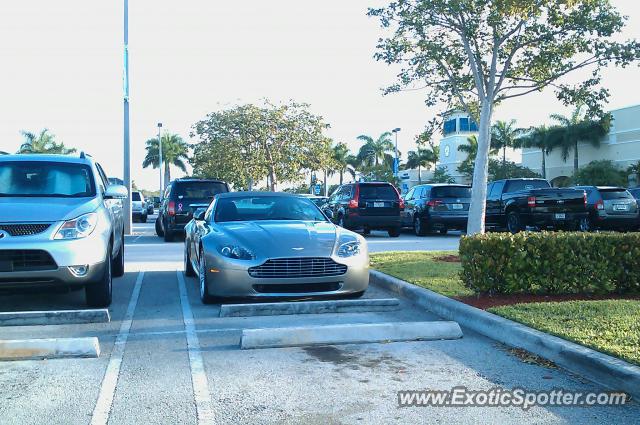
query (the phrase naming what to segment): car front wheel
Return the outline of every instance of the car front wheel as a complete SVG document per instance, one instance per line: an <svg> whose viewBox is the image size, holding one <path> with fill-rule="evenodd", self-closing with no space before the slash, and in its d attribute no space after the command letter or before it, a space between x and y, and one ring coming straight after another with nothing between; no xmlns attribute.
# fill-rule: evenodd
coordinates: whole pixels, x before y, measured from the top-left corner
<svg viewBox="0 0 640 425"><path fill-rule="evenodd" d="M85 288L85 296L87 305L94 308L104 308L110 306L112 299L112 272L110 254L107 254L107 258L105 262L105 269L102 276L99 281L87 284ZM110 252L111 248L110 246L108 252Z"/></svg>
<svg viewBox="0 0 640 425"><path fill-rule="evenodd" d="M125 266L124 255L125 247L124 234L121 237L121 242L119 251L116 257L113 261L112 269L112 273L113 277L120 277L124 275L125 271Z"/></svg>
<svg viewBox="0 0 640 425"><path fill-rule="evenodd" d="M163 237L164 235L164 231L162 225L161 218L159 215L155 222L155 230L156 234L160 237Z"/></svg>
<svg viewBox="0 0 640 425"><path fill-rule="evenodd" d="M185 244L184 261L184 265L185 275L189 277L192 277L196 275L194 268L193 268L189 252L189 246Z"/></svg>
<svg viewBox="0 0 640 425"><path fill-rule="evenodd" d="M199 283L200 297L203 304L210 304L215 301L213 296L209 295L209 284L207 275L206 270L206 264L205 255L203 249L201 248L199 257L199 268L198 273Z"/></svg>

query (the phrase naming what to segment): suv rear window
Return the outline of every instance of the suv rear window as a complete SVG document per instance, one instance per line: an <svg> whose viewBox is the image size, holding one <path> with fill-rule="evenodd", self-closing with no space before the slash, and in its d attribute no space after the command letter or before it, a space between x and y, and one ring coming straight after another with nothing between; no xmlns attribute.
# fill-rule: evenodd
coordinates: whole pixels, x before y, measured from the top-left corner
<svg viewBox="0 0 640 425"><path fill-rule="evenodd" d="M175 184L173 196L179 199L210 199L220 193L224 193L228 192L226 184L219 182L195 181L189 182L179 182Z"/></svg>
<svg viewBox="0 0 640 425"><path fill-rule="evenodd" d="M605 190L599 189L600 192L603 200L627 199L628 199L632 198L631 194L625 190L616 189Z"/></svg>
<svg viewBox="0 0 640 425"><path fill-rule="evenodd" d="M465 187L447 186L442 187L436 187L432 188L431 193L432 198L471 198L471 188Z"/></svg>
<svg viewBox="0 0 640 425"><path fill-rule="evenodd" d="M503 193L508 193L526 190L551 188L548 182L544 180L513 180L507 182L507 186Z"/></svg>
<svg viewBox="0 0 640 425"><path fill-rule="evenodd" d="M360 185L359 189L359 193L360 199L369 199L392 200L398 200L398 195L394 187L388 184L374 185L369 184L367 185Z"/></svg>
<svg viewBox="0 0 640 425"><path fill-rule="evenodd" d="M132 201L141 201L141 197L139 192L133 192L132 195Z"/></svg>

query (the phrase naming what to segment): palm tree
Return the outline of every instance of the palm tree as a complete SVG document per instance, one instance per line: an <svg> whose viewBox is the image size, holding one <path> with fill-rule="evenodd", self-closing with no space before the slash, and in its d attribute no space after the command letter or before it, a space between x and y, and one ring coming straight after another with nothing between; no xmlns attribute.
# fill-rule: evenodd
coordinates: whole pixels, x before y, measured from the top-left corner
<svg viewBox="0 0 640 425"><path fill-rule="evenodd" d="M546 179L546 158L551 152L555 148L561 145L561 142L564 136L564 128L557 126L547 127L543 124L542 126L529 128L529 131L519 138L519 145L526 148L535 148L540 149L542 154L541 169L542 177Z"/></svg>
<svg viewBox="0 0 640 425"><path fill-rule="evenodd" d="M597 148L600 146L602 138L607 134L609 130L611 117L607 115L598 121L593 121L585 118L582 112L582 107L580 104L572 113L571 117L567 117L557 114L552 114L550 117L561 125L564 129L563 137L559 141L559 147L561 151L562 158L565 163L572 149L574 153L574 173L578 171L579 165L578 146L579 142L588 142L593 146Z"/></svg>
<svg viewBox="0 0 640 425"><path fill-rule="evenodd" d="M525 130L520 128L515 128L516 120L512 120L508 122L502 121L498 121L492 126L491 133L491 146L495 149L502 149L502 163L504 168L506 162L506 152L507 148L513 148L518 147L518 137L524 134Z"/></svg>
<svg viewBox="0 0 640 425"><path fill-rule="evenodd" d="M34 154L38 153L53 154L70 154L76 152L76 148L69 148L65 147L64 143L57 143L53 134L49 133L49 130L45 128L37 135L33 132L23 131L21 132L25 139L25 140L21 145L18 152L20 154Z"/></svg>
<svg viewBox="0 0 640 425"><path fill-rule="evenodd" d="M336 172L339 173L340 186L343 184L343 177L345 172L349 172L354 180L356 171L353 165L357 160L355 156L351 154L349 149L345 143L339 142L332 149L332 165L328 172L330 176L334 175Z"/></svg>
<svg viewBox="0 0 640 425"><path fill-rule="evenodd" d="M634 164L630 165L627 170L628 175L635 175L636 177L636 184L640 183L640 160Z"/></svg>
<svg viewBox="0 0 640 425"><path fill-rule="evenodd" d="M165 133L162 137L162 156L164 168L164 187L171 181L170 174L170 165L174 165L184 172L186 172L186 168L184 160L188 160L188 146L179 135L175 134ZM144 169L150 166L157 169L159 165L159 160L158 137L146 140L146 155L142 165Z"/></svg>
<svg viewBox="0 0 640 425"><path fill-rule="evenodd" d="M361 135L356 138L365 144L359 149L358 158L363 164L370 166L378 166L381 162L386 165L393 164L393 159L394 145L392 142L390 132L383 132L375 141L371 136L365 135Z"/></svg>
<svg viewBox="0 0 640 425"><path fill-rule="evenodd" d="M418 169L418 181L421 185L421 168L423 167L427 169L427 170L431 168L431 164L435 165L438 161L438 157L436 153L433 149L420 149L419 145L417 152L413 151L408 151L408 157L407 161L405 165L405 169Z"/></svg>

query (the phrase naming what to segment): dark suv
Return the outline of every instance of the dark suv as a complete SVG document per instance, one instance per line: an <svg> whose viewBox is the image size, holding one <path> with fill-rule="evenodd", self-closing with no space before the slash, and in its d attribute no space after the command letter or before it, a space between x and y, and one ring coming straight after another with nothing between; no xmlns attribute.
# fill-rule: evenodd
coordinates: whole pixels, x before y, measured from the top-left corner
<svg viewBox="0 0 640 425"><path fill-rule="evenodd" d="M372 230L386 230L390 237L398 237L401 233L400 212L404 207L404 203L397 190L392 184L384 182L363 182L342 185L331 195L324 209L327 214L339 226L352 230L363 230L364 234L368 234Z"/></svg>
<svg viewBox="0 0 640 425"><path fill-rule="evenodd" d="M628 190L618 187L588 186L577 186L576 189L581 189L585 191L587 195L587 208L589 212L589 228L594 229L623 230L637 229L638 225L638 207L637 202L633 196Z"/></svg>
<svg viewBox="0 0 640 425"><path fill-rule="evenodd" d="M156 232L158 236L163 236L165 241L169 242L173 240L176 233L182 233L186 224L192 219L193 212L199 208L207 208L216 194L230 192L227 183L219 180L197 179L189 179L185 178L172 181L165 189L163 198L161 202L155 225Z"/></svg>
<svg viewBox="0 0 640 425"><path fill-rule="evenodd" d="M466 230L467 226L469 208L471 197L471 187L466 185L444 184L429 184L414 186L404 197L405 207L401 214L403 226L413 228L416 235L423 236L434 231L438 231L442 234L446 234L449 229Z"/></svg>

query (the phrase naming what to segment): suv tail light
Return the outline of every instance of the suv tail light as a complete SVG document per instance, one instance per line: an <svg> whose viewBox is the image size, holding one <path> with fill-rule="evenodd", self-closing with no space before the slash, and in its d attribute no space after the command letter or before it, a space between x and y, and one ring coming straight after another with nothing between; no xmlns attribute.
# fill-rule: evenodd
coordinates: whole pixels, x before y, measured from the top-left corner
<svg viewBox="0 0 640 425"><path fill-rule="evenodd" d="M348 208L355 209L357 209L359 205L358 204L358 200L356 199L351 199L348 204Z"/></svg>
<svg viewBox="0 0 640 425"><path fill-rule="evenodd" d="M429 200L426 205L430 207L435 207L442 204L442 201L438 200Z"/></svg>
<svg viewBox="0 0 640 425"><path fill-rule="evenodd" d="M605 209L603 200L601 199L595 203L595 209L598 210L603 210Z"/></svg>
<svg viewBox="0 0 640 425"><path fill-rule="evenodd" d="M168 204L168 213L170 216L174 216L175 214L175 203L174 201L170 201Z"/></svg>
<svg viewBox="0 0 640 425"><path fill-rule="evenodd" d="M353 209L357 209L359 206L359 192L360 192L358 183L355 186L355 190L353 198L350 201L349 199L348 208Z"/></svg>
<svg viewBox="0 0 640 425"><path fill-rule="evenodd" d="M534 196L530 196L529 198L528 196L527 205L530 207L535 207L536 205L536 197Z"/></svg>
<svg viewBox="0 0 640 425"><path fill-rule="evenodd" d="M399 205L400 210L403 210L405 205L404 204L404 200L401 196L400 193L397 188L393 185L392 186L396 193L398 197Z"/></svg>

